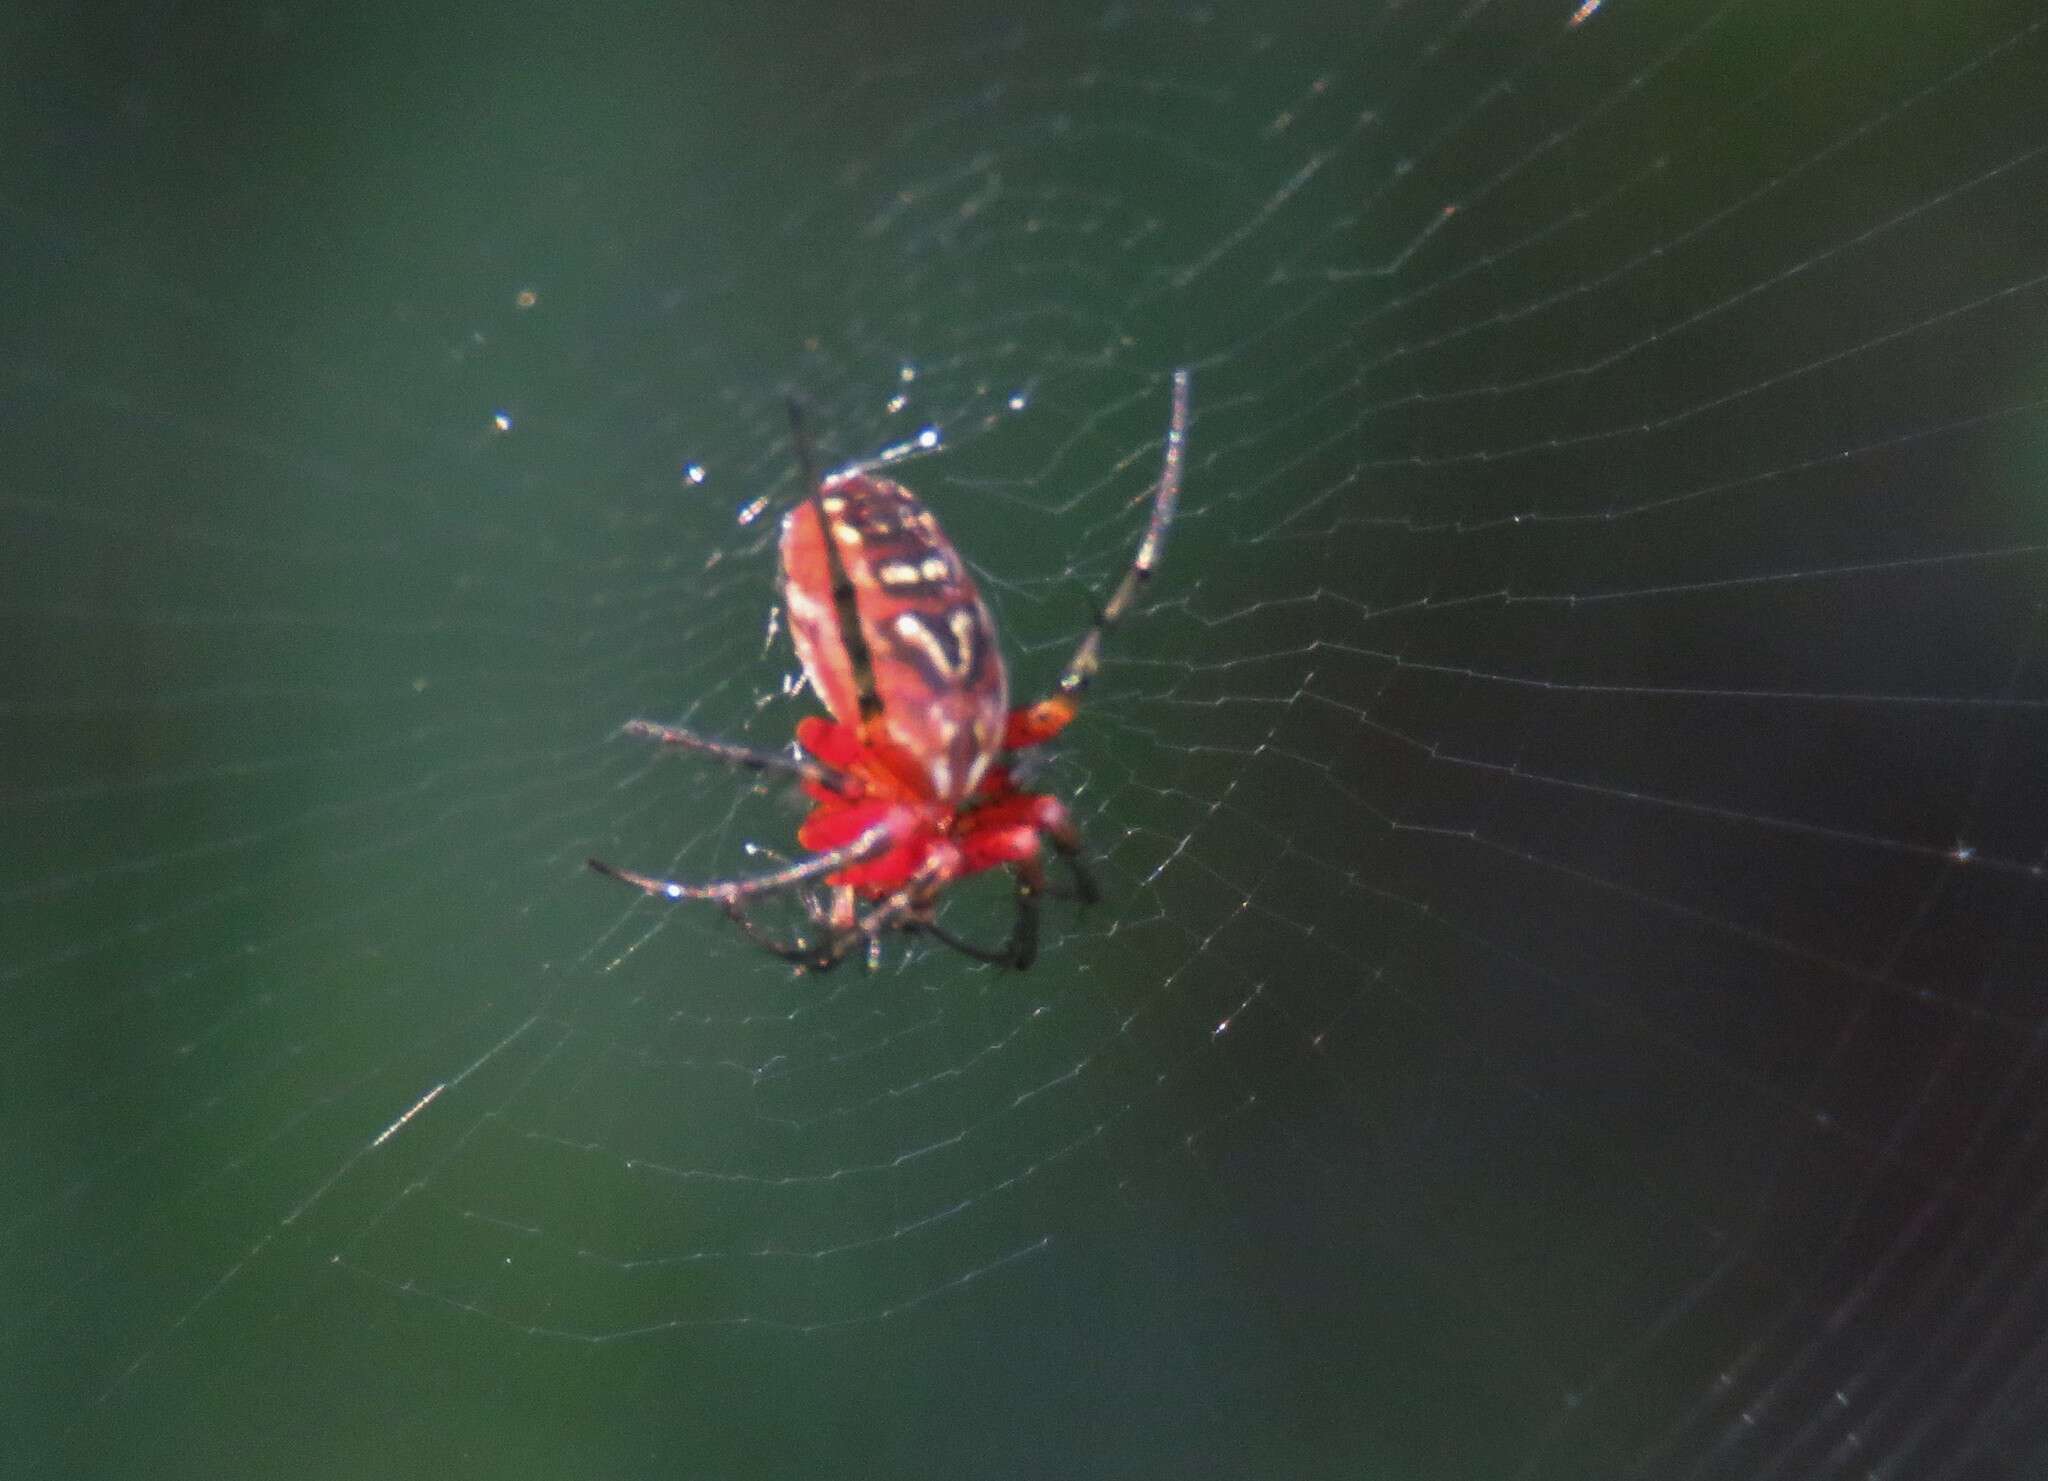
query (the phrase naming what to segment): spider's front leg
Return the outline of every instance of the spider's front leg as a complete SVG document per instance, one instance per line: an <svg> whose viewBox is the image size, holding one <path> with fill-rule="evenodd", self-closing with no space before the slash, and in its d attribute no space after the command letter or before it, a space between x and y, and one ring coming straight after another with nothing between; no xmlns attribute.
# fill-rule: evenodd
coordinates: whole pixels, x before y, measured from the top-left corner
<svg viewBox="0 0 2048 1481"><path fill-rule="evenodd" d="M1103 605L1066 666L1052 695L1031 705L1016 708L1008 717L1003 743L1004 750L1018 750L1045 743L1060 734L1075 717L1082 698L1099 667L1101 647L1106 636L1134 602L1160 562L1177 506L1183 475L1189 411L1191 375L1185 367L1173 373L1171 410L1163 465L1148 526L1132 562L1107 602Z"/></svg>
<svg viewBox="0 0 2048 1481"><path fill-rule="evenodd" d="M633 719L621 726L622 733L658 741L666 747L692 750L757 771L776 771L836 790L843 781L838 771L805 758L775 753L699 735L684 729L645 719Z"/></svg>

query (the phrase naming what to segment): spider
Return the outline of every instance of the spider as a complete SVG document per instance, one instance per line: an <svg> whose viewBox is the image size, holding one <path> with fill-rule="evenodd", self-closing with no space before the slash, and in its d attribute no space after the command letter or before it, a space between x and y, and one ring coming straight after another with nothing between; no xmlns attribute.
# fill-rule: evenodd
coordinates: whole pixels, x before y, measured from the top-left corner
<svg viewBox="0 0 2048 1481"><path fill-rule="evenodd" d="M872 967L886 931L921 932L978 961L1025 970L1037 959L1039 901L1048 891L1040 840L1048 840L1072 876L1071 898L1091 904L1100 894L1082 859L1082 837L1059 799L1018 786L1011 757L1057 737L1073 719L1098 666L1102 638L1127 611L1159 562L1178 500L1189 411L1190 373L1173 373L1170 423L1151 515L1131 566L1085 633L1050 696L1012 711L993 620L964 565L932 515L908 488L860 469L815 477L796 405L790 404L795 445L808 496L784 518L780 539L782 581L793 643L805 674L831 716L807 716L796 725L796 755L766 752L646 720L628 721L625 732L742 765L793 776L813 805L797 836L808 856L749 877L682 884L588 859L591 868L655 897L718 902L747 938L802 971L826 972L863 947ZM1005 865L1014 877L1015 921L1005 946L988 950L963 940L938 923L939 898L956 881ZM748 916L748 901L794 890L820 939L781 941ZM825 903L811 889L819 880L829 888Z"/></svg>

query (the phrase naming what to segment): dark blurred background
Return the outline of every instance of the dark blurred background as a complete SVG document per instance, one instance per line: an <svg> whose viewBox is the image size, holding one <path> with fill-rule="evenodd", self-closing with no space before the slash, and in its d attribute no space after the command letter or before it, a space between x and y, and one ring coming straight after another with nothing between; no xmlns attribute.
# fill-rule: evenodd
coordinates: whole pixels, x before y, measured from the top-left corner
<svg viewBox="0 0 2048 1481"><path fill-rule="evenodd" d="M1418 2L1367 6L49 6L0 20L0 838L0 1472L36 1476L1205 1476L1416 1478L2021 1478L2048 1474L2048 650L2048 103L2048 23L2034 5ZM1139 536L1178 364L1196 374L1185 507L1160 578L1115 638L1086 715L1037 774L1083 821L1107 899L1051 913L1039 967L1007 976L906 940L874 972L795 980L710 911L657 908L585 872L585 855L691 878L764 868L801 816L785 789L617 736L635 714L774 747L813 709L783 635L771 538L798 485L782 402L799 394L832 461L888 457L942 518L999 614L1020 699L1047 685ZM994 940L1005 893L963 886L947 923Z"/></svg>

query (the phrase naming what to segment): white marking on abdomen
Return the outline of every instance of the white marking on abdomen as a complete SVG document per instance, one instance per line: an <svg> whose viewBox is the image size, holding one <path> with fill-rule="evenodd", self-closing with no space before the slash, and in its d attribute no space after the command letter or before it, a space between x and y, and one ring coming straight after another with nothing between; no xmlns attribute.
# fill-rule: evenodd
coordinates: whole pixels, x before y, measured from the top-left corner
<svg viewBox="0 0 2048 1481"><path fill-rule="evenodd" d="M979 633L975 615L970 608L956 607L945 614L948 630L954 642L954 652L949 654L923 614L913 611L898 613L894 626L898 636L917 647L929 661L934 675L943 681L956 684L964 682L974 666Z"/></svg>

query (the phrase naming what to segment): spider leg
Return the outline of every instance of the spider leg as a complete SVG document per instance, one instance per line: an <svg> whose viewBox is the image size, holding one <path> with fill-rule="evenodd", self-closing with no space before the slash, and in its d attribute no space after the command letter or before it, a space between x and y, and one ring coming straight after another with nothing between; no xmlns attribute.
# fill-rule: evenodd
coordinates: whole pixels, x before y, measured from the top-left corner
<svg viewBox="0 0 2048 1481"><path fill-rule="evenodd" d="M916 925L914 930L931 936L945 946L973 960L992 965L1008 966L1014 963L1014 952L1007 942L1003 948L993 950L974 945L933 921L925 921Z"/></svg>
<svg viewBox="0 0 2048 1481"><path fill-rule="evenodd" d="M1005 749L1017 749L1049 741L1070 723L1099 666L1101 645L1107 632L1124 616L1160 561L1177 507L1184 466L1192 373L1184 367L1173 372L1171 413L1161 476L1158 480L1152 513L1133 562L1075 650L1051 696L1012 714L1004 740Z"/></svg>
<svg viewBox="0 0 2048 1481"><path fill-rule="evenodd" d="M795 896L813 925L829 927L826 908L815 887L808 885L795 889ZM778 865L790 863L788 856L762 845L749 845L749 852L761 856Z"/></svg>
<svg viewBox="0 0 2048 1481"><path fill-rule="evenodd" d="M748 916L743 905L737 901L726 902L725 911L736 927L758 948L793 965L821 970L828 970L830 965L836 965L837 958L833 958L826 966L820 966L821 957L825 954L825 948L812 946L800 939L792 943L785 943L777 939Z"/></svg>
<svg viewBox="0 0 2048 1481"><path fill-rule="evenodd" d="M914 908L915 899L935 881L939 872L929 866L850 925L832 927L826 941L815 946L800 940L788 943L779 941L749 918L738 898L724 901L726 914L756 946L800 969L816 973L828 972L860 950L868 950L872 969L874 950L884 932L895 926Z"/></svg>
<svg viewBox="0 0 2048 1481"><path fill-rule="evenodd" d="M1062 819L1058 824L1047 828L1046 834L1072 877L1074 898L1084 907L1098 903L1101 898L1100 890L1083 857L1083 841L1079 830L1070 820Z"/></svg>
<svg viewBox="0 0 2048 1481"><path fill-rule="evenodd" d="M1038 949L1039 899L1047 889L1042 865L1035 859L1028 859L1016 864L1016 918L1009 941L1001 949L993 950L972 945L932 920L919 921L914 929L928 933L953 950L984 963L1028 970L1035 961Z"/></svg>
<svg viewBox="0 0 2048 1481"><path fill-rule="evenodd" d="M830 971L870 939L856 929L832 932L824 943L813 945L800 939L786 943L779 940L749 917L740 901L731 901L725 905L726 914L748 939L761 949L803 970L819 973Z"/></svg>
<svg viewBox="0 0 2048 1481"><path fill-rule="evenodd" d="M595 871L640 889L647 894L674 900L712 900L728 906L751 896L791 888L873 858L893 846L897 836L887 822L874 825L847 844L763 874L740 879L711 881L699 884L688 884L633 872L590 858L586 862Z"/></svg>
<svg viewBox="0 0 2048 1481"><path fill-rule="evenodd" d="M809 760L757 749L698 735L692 732L645 719L634 719L625 723L621 730L626 734L658 741L663 745L698 751L756 771L777 771L837 789L842 781L840 774Z"/></svg>

